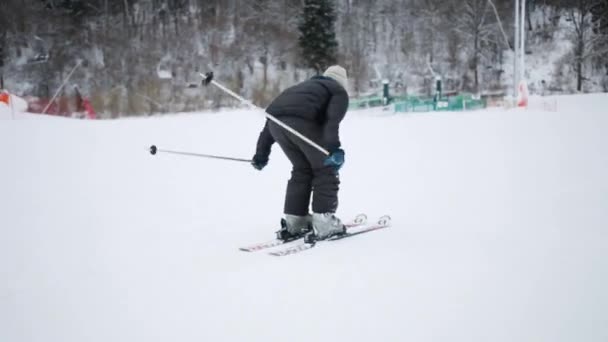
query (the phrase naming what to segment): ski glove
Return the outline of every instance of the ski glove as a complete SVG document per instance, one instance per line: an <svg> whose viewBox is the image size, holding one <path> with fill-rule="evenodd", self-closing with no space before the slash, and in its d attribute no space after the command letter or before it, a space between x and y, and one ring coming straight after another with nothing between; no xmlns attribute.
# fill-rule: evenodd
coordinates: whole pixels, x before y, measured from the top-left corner
<svg viewBox="0 0 608 342"><path fill-rule="evenodd" d="M260 156L256 154L252 159L251 165L256 169L259 170L261 170L267 165L268 161L268 157Z"/></svg>
<svg viewBox="0 0 608 342"><path fill-rule="evenodd" d="M324 164L326 166L330 166L334 168L337 171L341 168L344 163L345 155L345 151L339 148L335 150L325 159Z"/></svg>

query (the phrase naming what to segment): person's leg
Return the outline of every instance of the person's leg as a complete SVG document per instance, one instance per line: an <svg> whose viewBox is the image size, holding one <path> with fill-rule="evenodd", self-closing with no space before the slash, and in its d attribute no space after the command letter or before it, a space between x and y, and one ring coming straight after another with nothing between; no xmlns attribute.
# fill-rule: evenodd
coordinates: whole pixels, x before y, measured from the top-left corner
<svg viewBox="0 0 608 342"><path fill-rule="evenodd" d="M338 206L338 199L339 185L340 183L338 175L334 168L331 167L313 168L313 189L312 210L316 213L336 213Z"/></svg>
<svg viewBox="0 0 608 342"><path fill-rule="evenodd" d="M271 133L276 141L292 164L291 178L288 182L285 199L284 213L288 215L303 216L308 215L312 188L313 174L310 164L306 156L298 145L293 142L289 137L287 132L282 128L271 123L270 128Z"/></svg>
<svg viewBox="0 0 608 342"><path fill-rule="evenodd" d="M337 235L345 233L345 228L341 220L335 215L338 205L339 180L338 173L333 167L325 167L312 169L314 173L313 182L313 195L312 206L313 212L311 221L314 232L307 240L312 241L325 239Z"/></svg>
<svg viewBox="0 0 608 342"><path fill-rule="evenodd" d="M315 233L313 239L324 239L334 235L344 233L344 226L339 218L334 215L338 207L338 194L340 181L339 180L338 173L334 168L323 165L326 158L324 154L300 139L288 133L283 132L284 138L290 141L290 145L295 145L300 152L298 157L304 156L310 166L308 171L312 174L306 175L311 178L312 193L312 206L313 212L311 221ZM296 125L299 132L316 142L322 142L322 126L312 123L293 122L292 120L291 124Z"/></svg>
<svg viewBox="0 0 608 342"><path fill-rule="evenodd" d="M327 156L300 139L287 132L285 137L290 140L291 144L296 145L299 152L299 157L304 156L309 166L306 172L311 172L306 176L311 179L312 185L312 208L314 213L335 213L338 207L339 178L338 173L334 168L323 164ZM314 123L300 123L297 127L299 132L303 134L310 139L318 143L322 142L322 126ZM297 123L289 122L295 125Z"/></svg>

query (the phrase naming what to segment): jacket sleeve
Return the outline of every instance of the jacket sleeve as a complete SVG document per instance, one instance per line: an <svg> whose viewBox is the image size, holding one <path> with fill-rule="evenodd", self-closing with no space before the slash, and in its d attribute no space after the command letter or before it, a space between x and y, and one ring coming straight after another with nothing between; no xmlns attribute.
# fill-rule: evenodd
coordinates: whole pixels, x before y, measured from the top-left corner
<svg viewBox="0 0 608 342"><path fill-rule="evenodd" d="M331 152L332 152L341 147L339 136L339 126L345 115L348 108L349 101L348 94L342 89L332 95L328 103L326 111L326 118L327 118L324 129L324 139L325 147Z"/></svg>
<svg viewBox="0 0 608 342"><path fill-rule="evenodd" d="M265 125L259 136L257 143L256 152L256 156L260 157L263 159L268 159L271 151L271 148L275 141L271 134L269 130L269 121L267 120Z"/></svg>

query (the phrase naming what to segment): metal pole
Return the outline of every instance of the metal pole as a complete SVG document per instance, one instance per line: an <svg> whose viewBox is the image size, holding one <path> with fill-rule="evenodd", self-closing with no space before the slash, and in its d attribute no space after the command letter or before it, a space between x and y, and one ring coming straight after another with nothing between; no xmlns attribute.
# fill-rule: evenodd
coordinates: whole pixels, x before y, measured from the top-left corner
<svg viewBox="0 0 608 342"><path fill-rule="evenodd" d="M81 62L80 60L64 80L60 87L58 88L56 92L52 98L46 106L42 112L42 114L45 114L51 104L59 94L61 90L67 83L67 82L70 78L76 69L80 66Z"/></svg>
<svg viewBox="0 0 608 342"><path fill-rule="evenodd" d="M216 159L234 161L251 163L253 161L249 159L236 158L221 156L205 154L186 152L158 149L154 144L149 148L149 152L153 155L157 153L165 153L181 155L190 156L201 157L205 158Z"/></svg>
<svg viewBox="0 0 608 342"><path fill-rule="evenodd" d="M513 60L514 60L513 80L514 100L517 96L518 80L519 73L518 71L519 45L519 0L515 0L514 27L514 56Z"/></svg>
<svg viewBox="0 0 608 342"><path fill-rule="evenodd" d="M264 114L267 118L296 136L326 155L331 155L328 151L308 138L268 113L263 109L255 105L249 101L214 80L211 80L211 83L243 103L264 112ZM201 73L199 73L204 79L207 76Z"/></svg>
<svg viewBox="0 0 608 342"><path fill-rule="evenodd" d="M523 81L525 78L525 45L526 31L525 26L526 4L526 0L522 0L521 9L521 22L520 29L521 33L520 46L521 46L520 51L520 81Z"/></svg>
<svg viewBox="0 0 608 342"><path fill-rule="evenodd" d="M15 120L15 115L14 106L13 102L12 95L9 91L8 93L9 99L8 99L11 110L11 114L12 120Z"/></svg>

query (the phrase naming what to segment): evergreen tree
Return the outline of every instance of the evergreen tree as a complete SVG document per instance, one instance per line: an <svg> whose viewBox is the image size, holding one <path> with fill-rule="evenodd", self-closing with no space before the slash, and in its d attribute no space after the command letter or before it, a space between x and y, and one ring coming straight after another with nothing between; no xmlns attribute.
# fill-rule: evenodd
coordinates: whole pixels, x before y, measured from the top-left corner
<svg viewBox="0 0 608 342"><path fill-rule="evenodd" d="M332 2L331 0L305 0L303 10L301 22L299 26L300 35L299 40L299 45L301 49L301 53L306 65L319 73L329 66L336 63L337 48L338 44L336 38L334 25L336 18Z"/></svg>

